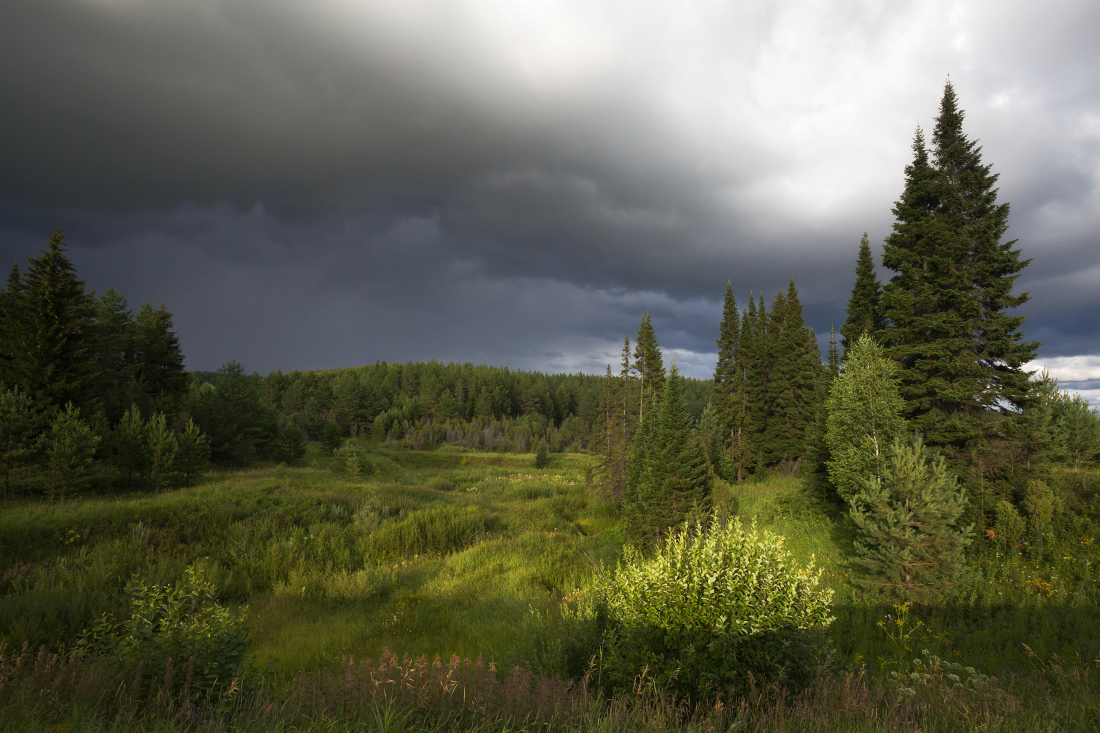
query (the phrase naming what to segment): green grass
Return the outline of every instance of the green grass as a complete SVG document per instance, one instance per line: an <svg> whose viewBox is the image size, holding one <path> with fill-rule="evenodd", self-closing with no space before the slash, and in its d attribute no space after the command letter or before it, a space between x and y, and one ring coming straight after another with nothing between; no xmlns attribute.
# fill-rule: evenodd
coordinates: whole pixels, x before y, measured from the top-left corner
<svg viewBox="0 0 1100 733"><path fill-rule="evenodd" d="M161 493L13 502L0 511L0 659L22 648L72 649L77 636L103 613L122 613L133 576L158 584L175 583L190 564L203 570L222 602L249 615L253 641L251 655L283 689L298 675L346 674L344 659L379 660L387 649L402 655L495 660L502 670L527 663L565 600L578 597L601 566L613 565L624 544L617 508L584 483L593 459L580 455L553 456L548 468L535 470L531 455L401 451L367 446L370 474L358 479L335 473L329 458L310 450L305 466L214 472L198 487ZM809 715L811 699L823 718L805 721L805 729L878 729L875 721L913 730L905 721L924 720L926 729L956 729L946 708L905 715L885 677L891 671L909 671L922 650L997 677L1016 707L992 712L1025 728L1037 709L1050 719L1100 725L1080 696L1100 694L1094 675L1100 653L1100 506L1091 477L1075 475L1077 517L1024 548L1001 551L979 537L970 578L942 603L906 611L907 638L899 642L899 610L875 600L853 583L851 528L842 515L809 499L797 478L776 477L729 487L729 510L785 538L785 546L800 564L814 561L823 571L822 582L837 590L832 635L842 676L784 708L762 692L748 718L771 730L777 714ZM652 696L629 703L605 701L588 710L588 723L570 729L635 730L641 713L651 730L675 730L685 722ZM894 708L866 720L834 699L841 688L854 701ZM279 726L326 729L325 719L286 715ZM48 712L27 717L61 723ZM483 718L487 731L502 720ZM1034 699L1042 691L1055 702Z"/></svg>

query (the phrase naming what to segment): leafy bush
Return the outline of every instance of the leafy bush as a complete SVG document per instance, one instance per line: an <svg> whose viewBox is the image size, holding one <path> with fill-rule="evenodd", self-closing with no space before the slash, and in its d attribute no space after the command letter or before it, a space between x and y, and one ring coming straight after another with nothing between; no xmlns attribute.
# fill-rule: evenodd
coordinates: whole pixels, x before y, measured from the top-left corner
<svg viewBox="0 0 1100 733"><path fill-rule="evenodd" d="M781 682L797 688L809 682L830 656L821 631L834 620L829 614L833 590L819 586L820 570L799 567L782 547L783 538L752 526L746 527L737 518L723 523L715 520L709 528L699 523L670 537L648 559L629 546L615 571L596 582L593 613L604 623L601 673L610 689L630 690L643 673L657 686L696 700L742 693L755 681Z"/></svg>
<svg viewBox="0 0 1100 733"><path fill-rule="evenodd" d="M119 623L106 614L81 636L80 645L85 650L112 658L122 669L156 679L172 680L175 691L187 689L214 696L225 690L238 678L248 646L246 620L243 615L233 616L214 599L212 586L192 567L188 567L185 581L175 586L148 585L143 581L137 581L132 593L130 617Z"/></svg>
<svg viewBox="0 0 1100 733"><path fill-rule="evenodd" d="M539 469L547 467L549 464L550 459L549 454L549 446L545 439L540 439L536 447L534 462L534 468Z"/></svg>
<svg viewBox="0 0 1100 733"><path fill-rule="evenodd" d="M375 467L369 456L369 452L363 447L353 442L347 442L341 447L333 451L333 455L340 470L354 478L361 479L374 473Z"/></svg>

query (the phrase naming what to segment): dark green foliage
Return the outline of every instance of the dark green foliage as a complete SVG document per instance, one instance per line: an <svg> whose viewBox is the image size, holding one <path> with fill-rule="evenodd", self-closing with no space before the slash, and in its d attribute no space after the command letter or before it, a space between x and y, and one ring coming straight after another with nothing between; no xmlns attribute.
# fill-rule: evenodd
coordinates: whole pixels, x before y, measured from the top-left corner
<svg viewBox="0 0 1100 733"><path fill-rule="evenodd" d="M724 461L715 461L716 471L730 480L742 482L748 469L751 452L750 445L750 429L747 381L748 377L747 352L742 347L742 324L731 283L727 282L723 305L723 315L717 340L718 358L714 377L716 422L724 455Z"/></svg>
<svg viewBox="0 0 1100 733"><path fill-rule="evenodd" d="M33 401L17 388L13 390L0 389L0 460L4 473L3 502L7 501L13 471L29 463L33 455L36 427L36 419Z"/></svg>
<svg viewBox="0 0 1100 733"><path fill-rule="evenodd" d="M1029 260L1022 260L1014 241L1000 242L1007 229L1008 204L996 204L996 176L981 161L980 148L962 133L962 119L951 83L946 85L935 127L931 160L920 128L913 142L914 159L906 169L905 191L893 208L896 220L883 252L883 265L896 273L884 288L881 303L884 320L883 340L890 356L900 363L908 417L933 446L942 447L956 460L974 463L972 458L988 440L1013 437L1015 417L1028 400L1028 376L1021 367L1034 358L1038 343L1022 341L1023 316L1009 313L1027 302L1029 296L1012 294L1014 282Z"/></svg>
<svg viewBox="0 0 1100 733"><path fill-rule="evenodd" d="M272 450L272 460L289 465L295 465L301 462L306 453L306 446L302 429L298 426L294 420L288 420L279 429Z"/></svg>
<svg viewBox="0 0 1100 733"><path fill-rule="evenodd" d="M0 345L3 351L5 373L0 379L21 389L35 400L38 410L44 415L51 415L69 401L92 417L100 408L95 389L99 379L94 345L93 312L92 303L66 254L66 246L61 230L55 230L39 258L30 258L27 273L22 278L14 268L4 298L4 332Z"/></svg>
<svg viewBox="0 0 1100 733"><path fill-rule="evenodd" d="M159 586L136 580L132 585L129 617L121 622L105 615L81 637L80 646L90 653L105 656L121 669L151 679L170 680L170 690L188 695L189 691L203 697L214 697L241 689L239 683L248 647L247 621L243 613L232 615L215 600L212 585L190 566L184 580L174 586Z"/></svg>
<svg viewBox="0 0 1100 733"><path fill-rule="evenodd" d="M321 437L322 448L330 455L344 444L344 439L339 426L335 423L330 421L325 421Z"/></svg>
<svg viewBox="0 0 1100 733"><path fill-rule="evenodd" d="M924 601L945 595L960 577L965 566L964 549L971 541L972 526L960 526L959 520L966 503L965 491L948 469L944 458L927 450L918 435L910 442L894 440L882 477L868 476L861 491L852 498L850 515L861 534L855 544L858 556L854 563L865 571L861 582L891 598L904 601Z"/></svg>
<svg viewBox="0 0 1100 733"><path fill-rule="evenodd" d="M822 367L811 332L805 325L797 290L792 278L787 293L778 292L773 301L771 313L767 317L763 350L769 370L766 388L767 401L764 408L765 418L761 449L765 461L771 464L782 463L796 467L808 451L807 440L809 428L822 395L820 393Z"/></svg>
<svg viewBox="0 0 1100 733"><path fill-rule="evenodd" d="M130 357L133 319L124 296L111 287L99 298L93 300L95 315L94 331L95 335L95 356L100 379L98 387L106 421L111 425L116 424L135 403L136 394L135 375L132 361Z"/></svg>
<svg viewBox="0 0 1100 733"><path fill-rule="evenodd" d="M697 522L668 537L650 557L628 547L615 572L598 579L594 589L593 613L604 628L600 659L602 677L612 690L632 691L640 682L697 702L745 693L753 683L780 682L792 687L803 686L815 677L829 655L819 632L833 622L829 612L833 591L818 585L820 573L812 567L800 569L782 546L782 538L741 525L739 518L723 523L712 517L709 527Z"/></svg>
<svg viewBox="0 0 1100 733"><path fill-rule="evenodd" d="M534 459L534 468L539 469L547 467L550 461L549 446L545 439L540 439L537 444Z"/></svg>
<svg viewBox="0 0 1100 733"><path fill-rule="evenodd" d="M208 440L193 420L189 418L187 423L177 436L176 470L179 476L180 484L184 487L190 487L202 476L210 460L211 452Z"/></svg>
<svg viewBox="0 0 1100 733"><path fill-rule="evenodd" d="M164 413L158 413L150 418L146 426L149 462L149 486L155 491L166 490L175 486L178 479L176 464L178 449L178 443L176 437L168 426Z"/></svg>
<svg viewBox="0 0 1100 733"><path fill-rule="evenodd" d="M143 483L149 462L148 433L138 405L131 405L110 435L111 450L114 464L124 474L127 490Z"/></svg>
<svg viewBox="0 0 1100 733"><path fill-rule="evenodd" d="M662 354L655 333L649 312L642 317L635 344L633 368L638 377L638 410L639 420L644 419L644 410L649 394L655 394L659 395L664 386L665 376Z"/></svg>
<svg viewBox="0 0 1100 733"><path fill-rule="evenodd" d="M47 432L41 436L39 450L45 455L48 472L48 484L50 493L55 496L73 491L76 481L88 470L101 438L80 418L80 410L69 401L54 417Z"/></svg>
<svg viewBox="0 0 1100 733"><path fill-rule="evenodd" d="M635 441L628 480L627 511L632 520L629 531L636 540L643 542L664 536L669 528L678 525L694 513L710 513L710 490L706 464L682 400L682 389L678 371L673 364L659 402L652 398L649 413L643 420Z"/></svg>
<svg viewBox="0 0 1100 733"><path fill-rule="evenodd" d="M198 390L196 403L193 409L193 418L209 441L212 460L218 463L234 465L247 465L269 455L277 432L275 411L261 401L258 379L246 375L240 363L231 360L214 374L215 384L204 385Z"/></svg>
<svg viewBox="0 0 1100 733"><path fill-rule="evenodd" d="M841 359L837 348L836 331L831 326L830 331L829 345L826 364L828 371L829 378L834 379L839 375Z"/></svg>
<svg viewBox="0 0 1100 733"><path fill-rule="evenodd" d="M863 334L877 335L881 329L882 323L879 312L882 287L876 276L867 233L865 231L860 242L856 268L856 278L847 307L847 318L840 331L845 360L849 350Z"/></svg>
<svg viewBox="0 0 1100 733"><path fill-rule="evenodd" d="M188 387L188 379L183 364L183 356L178 338L173 329L173 322L163 303L156 309L147 303L142 305L131 324L128 355L137 393L145 403L149 412L161 412L171 415L178 411Z"/></svg>

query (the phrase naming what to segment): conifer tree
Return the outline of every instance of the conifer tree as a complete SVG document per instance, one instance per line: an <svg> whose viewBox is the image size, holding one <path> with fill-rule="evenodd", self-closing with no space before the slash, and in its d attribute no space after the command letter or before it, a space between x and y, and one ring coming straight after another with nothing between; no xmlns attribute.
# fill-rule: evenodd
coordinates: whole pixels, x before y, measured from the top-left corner
<svg viewBox="0 0 1100 733"><path fill-rule="evenodd" d="M744 356L741 346L742 325L740 315L730 282L728 280L723 306L723 315L717 340L718 356L714 379L715 388L714 401L716 427L722 437L723 452L727 458L719 463L730 466L731 477L739 483L743 481L747 443L747 413Z"/></svg>
<svg viewBox="0 0 1100 733"><path fill-rule="evenodd" d="M36 422L33 401L17 388L13 390L3 389L0 393L0 463L3 467L4 475L3 502L7 502L13 470L29 462L33 453Z"/></svg>
<svg viewBox="0 0 1100 733"><path fill-rule="evenodd" d="M10 278L8 290L17 294L6 308L12 308L18 317L5 324L9 330L4 339L10 380L34 399L39 410L45 414L52 414L63 404L70 402L87 413L98 412L98 401L94 391L98 380L93 343L91 302L66 253L64 238L59 228L53 232L49 242L38 258L30 258L27 272L15 283Z"/></svg>
<svg viewBox="0 0 1100 733"><path fill-rule="evenodd" d="M121 418L111 436L111 444L115 464L126 475L126 486L128 490L135 488L135 477L140 484L146 474L149 466L149 433L146 423L142 418L140 409L135 403Z"/></svg>
<svg viewBox="0 0 1100 733"><path fill-rule="evenodd" d="M762 353L762 326L766 318L762 298L760 310L756 304L756 300L750 291L748 306L743 318L740 343L742 380L745 390L745 401L743 425L744 442L741 447L740 461L745 470L756 472L762 465L760 445L765 426L765 408L767 401L767 377Z"/></svg>
<svg viewBox="0 0 1100 733"><path fill-rule="evenodd" d="M850 514L862 537L855 544L859 556L855 562L865 570L864 585L879 589L888 597L903 601L926 601L947 590L958 579L965 564L963 552L970 539L972 526L960 526L959 519L966 505L965 491L949 471L943 456L930 453L917 436L911 443L895 440L883 476L866 478L861 491L853 499Z"/></svg>
<svg viewBox="0 0 1100 733"><path fill-rule="evenodd" d="M195 480L200 477L209 463L211 452L208 439L190 417L184 427L177 437L176 470L180 477L181 485L185 487L191 487Z"/></svg>
<svg viewBox="0 0 1100 733"><path fill-rule="evenodd" d="M49 493L55 499L59 494L71 491L77 478L83 474L91 463L100 439L81 417L79 409L69 402L62 409L58 410L51 422L49 430L40 438L41 448L47 460Z"/></svg>
<svg viewBox="0 0 1100 733"><path fill-rule="evenodd" d="M681 523L693 512L709 513L710 497L705 460L683 403L682 383L674 363L666 380L665 388L657 404L651 404L636 436L630 471L630 499L634 506L628 514L631 530L644 539L659 539L669 528Z"/></svg>
<svg viewBox="0 0 1100 733"><path fill-rule="evenodd" d="M659 394L663 388L665 379L665 370L663 364L662 355L648 311L642 318L635 345L634 358L634 370L639 379L638 389L639 393L638 410L639 420L644 419L644 409L646 402L646 396L651 392Z"/></svg>
<svg viewBox="0 0 1100 733"><path fill-rule="evenodd" d="M830 379L834 379L840 374L840 358L837 343L835 328L831 326L830 330L829 347L827 354L827 362L826 364Z"/></svg>
<svg viewBox="0 0 1100 733"><path fill-rule="evenodd" d="M767 319L767 337L766 346L770 374L767 387L765 454L769 463L787 461L796 466L800 458L806 455L808 430L817 405L820 382L820 358L815 356L816 347L810 331L804 324L803 314L796 287L792 278L786 293L779 291L773 301L772 310Z"/></svg>
<svg viewBox="0 0 1100 733"><path fill-rule="evenodd" d="M1028 397L1028 374L1021 368L1034 357L1038 343L1022 341L1024 317L1007 312L1025 303L1029 296L1012 294L1015 279L1030 260L1022 260L1015 241L1001 242L1007 228L1008 204L996 204L996 177L981 160L980 148L965 136L953 86L946 84L933 137L932 159L919 128L913 141L913 162L906 169L905 191L893 208L896 220L883 252L883 265L896 273L882 290L883 339L890 356L902 366L903 393L912 425L924 433L930 445L942 447L954 458L965 460L967 455L975 455L984 440L995 435L1010 437Z"/></svg>
<svg viewBox="0 0 1100 733"><path fill-rule="evenodd" d="M848 351L863 333L869 333L876 336L881 329L880 302L882 289L876 275L867 233L864 232L860 242L856 267L856 278L847 307L847 318L841 329L841 344L844 350L845 360Z"/></svg>
<svg viewBox="0 0 1100 733"><path fill-rule="evenodd" d="M14 362L21 347L20 330L22 323L22 316L20 312L22 283L17 263L13 263L6 285L0 292L0 384L16 385L21 382L14 370Z"/></svg>
<svg viewBox="0 0 1100 733"><path fill-rule="evenodd" d="M135 404L135 375L132 356L131 333L133 318L124 295L110 287L101 297L92 300L95 314L94 333L94 350L97 370L100 376L98 388L107 424L116 424L131 406Z"/></svg>

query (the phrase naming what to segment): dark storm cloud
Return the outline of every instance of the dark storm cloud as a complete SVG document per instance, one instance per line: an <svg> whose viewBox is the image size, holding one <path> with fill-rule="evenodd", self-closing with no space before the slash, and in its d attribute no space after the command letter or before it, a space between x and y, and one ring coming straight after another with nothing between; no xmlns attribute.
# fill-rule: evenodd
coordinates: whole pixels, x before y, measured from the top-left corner
<svg viewBox="0 0 1100 733"><path fill-rule="evenodd" d="M808 317L824 346L830 324L841 325L860 234L867 230L876 248L888 233L915 125L931 129L945 73L951 73L967 115L967 132L979 140L1013 209L1011 234L1034 262L1019 283L1032 293L1028 336L1043 339L1045 356L1097 353L1100 327L1088 314L1100 307L1100 135L1098 9L1091 3L899 3L875 9L864 3L743 3L711 8L609 3L369 3L365 2L61 0L6 3L0 25L0 256L32 255L55 224L64 224L83 275L99 290L115 285L135 303L164 300L175 315L191 367L212 368L235 356L254 369L337 366L381 359L457 359L541 369L603 370L646 309L652 311L662 342L690 374L710 372L721 292L728 277L743 307L750 289L768 300L794 276Z"/></svg>

